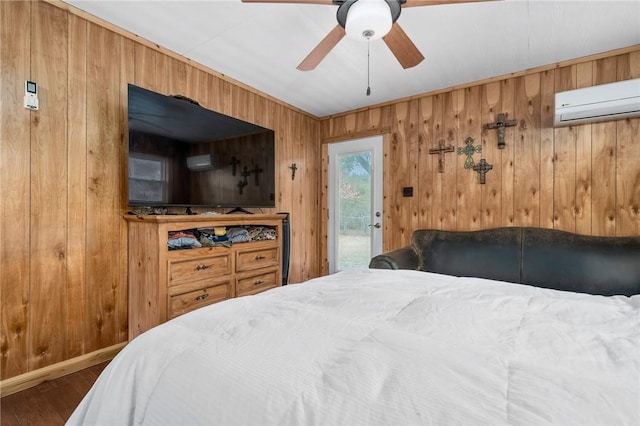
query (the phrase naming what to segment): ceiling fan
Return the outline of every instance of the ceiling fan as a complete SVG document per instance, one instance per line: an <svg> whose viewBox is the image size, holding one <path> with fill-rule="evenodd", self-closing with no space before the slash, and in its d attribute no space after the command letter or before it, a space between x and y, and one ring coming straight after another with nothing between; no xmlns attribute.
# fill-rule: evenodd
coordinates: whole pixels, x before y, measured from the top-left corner
<svg viewBox="0 0 640 426"><path fill-rule="evenodd" d="M370 41L382 38L403 68L410 68L419 64L425 58L397 22L402 8L410 7L488 1L494 0L241 0L246 3L286 3L307 4L338 5L337 16L338 23L298 66L297 70L304 71L313 70L340 41L346 35L361 40Z"/></svg>

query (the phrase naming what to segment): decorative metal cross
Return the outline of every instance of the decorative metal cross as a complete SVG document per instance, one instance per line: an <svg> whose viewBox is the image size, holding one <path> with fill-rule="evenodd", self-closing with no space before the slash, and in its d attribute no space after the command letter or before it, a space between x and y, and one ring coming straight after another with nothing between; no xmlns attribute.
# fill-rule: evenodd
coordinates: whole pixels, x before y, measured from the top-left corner
<svg viewBox="0 0 640 426"><path fill-rule="evenodd" d="M243 193L243 187L247 185L247 184L246 180L240 180L237 185L237 186L239 189L239 194L242 195Z"/></svg>
<svg viewBox="0 0 640 426"><path fill-rule="evenodd" d="M487 163L485 159L483 158L482 158L477 165L473 166L473 170L479 173L480 175L480 184L485 184L485 176L488 171L492 170L493 166L491 164Z"/></svg>
<svg viewBox="0 0 640 426"><path fill-rule="evenodd" d="M472 137L468 137L465 141L466 146L462 148L458 148L458 155L466 155L467 157L464 164L464 169L472 169L475 165L474 161L472 157L474 153L478 152L478 153L482 152L482 145L474 146L473 144L474 140Z"/></svg>
<svg viewBox="0 0 640 426"><path fill-rule="evenodd" d="M248 170L247 166L244 166L242 171L241 176L243 176L243 180L245 187L247 184L247 177L251 175L252 172Z"/></svg>
<svg viewBox="0 0 640 426"><path fill-rule="evenodd" d="M444 173L444 165L445 153L450 152L454 152L455 148L451 145L445 147L445 141L441 139L438 143L439 148L433 148L429 149L429 154L438 154L438 173Z"/></svg>
<svg viewBox="0 0 640 426"><path fill-rule="evenodd" d="M251 172L255 174L255 185L258 186L259 186L259 174L263 172L263 169L258 166L259 165L255 165L254 167L255 168L250 171Z"/></svg>
<svg viewBox="0 0 640 426"><path fill-rule="evenodd" d="M292 163L292 165L288 167L291 169L292 173L292 180L294 180L296 171L297 171L297 167L296 163Z"/></svg>
<svg viewBox="0 0 640 426"><path fill-rule="evenodd" d="M493 123L489 123L485 125L485 129L497 129L498 137L498 149L504 149L505 145L505 128L517 125L518 122L517 119L505 121L505 114L499 112L497 122Z"/></svg>
<svg viewBox="0 0 640 426"><path fill-rule="evenodd" d="M232 176L236 176L236 166L240 164L240 162L234 155L231 160L232 170Z"/></svg>

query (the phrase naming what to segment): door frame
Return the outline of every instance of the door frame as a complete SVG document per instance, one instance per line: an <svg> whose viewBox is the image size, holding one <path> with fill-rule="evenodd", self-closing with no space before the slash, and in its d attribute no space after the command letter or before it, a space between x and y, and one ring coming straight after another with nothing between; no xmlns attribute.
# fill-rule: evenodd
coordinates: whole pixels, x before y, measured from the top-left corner
<svg viewBox="0 0 640 426"><path fill-rule="evenodd" d="M375 136L382 136L383 141L382 158L383 169L382 184L384 194L388 191L386 176L389 170L388 157L388 153L392 138L392 134L389 128L381 129L355 133L341 137L327 138L322 141L321 201L320 229L321 235L319 252L322 257L320 264L320 275L329 275L329 249L328 245L329 227L329 202L328 198L329 178L329 160L328 147L330 143L343 142ZM384 241L387 239L388 222L389 218L387 217L388 207L388 197L383 197L381 217L382 221L382 246L385 251Z"/></svg>

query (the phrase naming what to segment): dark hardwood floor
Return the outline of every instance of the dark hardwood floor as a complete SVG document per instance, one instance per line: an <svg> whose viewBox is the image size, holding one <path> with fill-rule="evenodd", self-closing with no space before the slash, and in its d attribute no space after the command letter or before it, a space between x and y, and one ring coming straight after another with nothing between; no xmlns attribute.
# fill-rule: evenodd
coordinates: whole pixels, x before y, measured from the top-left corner
<svg viewBox="0 0 640 426"><path fill-rule="evenodd" d="M84 396L93 384L108 362L105 362L78 372L50 381L41 384L35 387L4 397L0 399L0 425L4 426L23 425L42 425L50 426L63 425Z"/></svg>

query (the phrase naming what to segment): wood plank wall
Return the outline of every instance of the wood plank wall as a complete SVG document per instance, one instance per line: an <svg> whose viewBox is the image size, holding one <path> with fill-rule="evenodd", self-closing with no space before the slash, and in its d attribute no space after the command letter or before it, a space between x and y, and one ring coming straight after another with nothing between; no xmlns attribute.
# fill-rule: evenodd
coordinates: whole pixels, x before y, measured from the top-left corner
<svg viewBox="0 0 640 426"><path fill-rule="evenodd" d="M640 235L640 118L558 128L553 128L554 93L566 90L640 77L640 45L624 52L523 73L519 75L480 83L325 118L321 123L321 136L325 143L356 138L374 133L384 133L391 142L386 154L384 176L384 250L406 246L414 229L431 228L450 230L472 230L503 226L530 226L559 229L590 235ZM428 148L437 147L440 140L457 148L462 147L467 136L482 146L482 155L474 154L475 162L484 157L494 167L486 176L486 184L480 185L477 173L463 168L465 158L454 153L446 154L444 173L437 173L437 155L429 155ZM501 111L509 119L518 119L518 125L506 129L506 147L502 150L497 148L496 130L483 130L484 124L494 122ZM402 198L402 187L414 186L414 198ZM326 148L323 153L323 174L326 175ZM326 192L326 176L322 176L322 188ZM322 217L326 217L326 203L322 203ZM322 230L326 242L326 226ZM321 252L326 253L326 243Z"/></svg>
<svg viewBox="0 0 640 426"><path fill-rule="evenodd" d="M125 33L98 24L66 5L35 1L1 1L0 6L0 242L1 318L0 369L3 380L126 341L127 337L127 275L126 224L121 215L126 212L127 82L166 94L182 94L199 101L204 107L276 130L276 208L260 210L265 213L290 212L292 240L290 282L299 282L319 275L318 246L319 120L204 68ZM28 79L38 82L40 111L23 109L24 81ZM289 167L294 162L299 169L293 181Z"/></svg>

